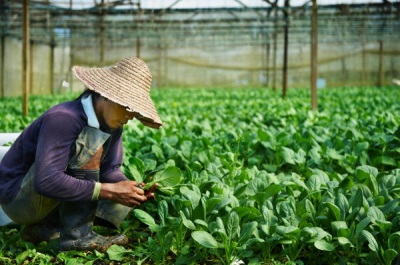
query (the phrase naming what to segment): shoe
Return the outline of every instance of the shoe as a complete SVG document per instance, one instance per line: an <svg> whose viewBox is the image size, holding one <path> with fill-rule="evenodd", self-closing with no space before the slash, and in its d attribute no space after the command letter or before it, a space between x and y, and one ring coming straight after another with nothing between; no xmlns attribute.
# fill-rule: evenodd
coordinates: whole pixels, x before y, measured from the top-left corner
<svg viewBox="0 0 400 265"><path fill-rule="evenodd" d="M80 250L96 250L100 252L105 252L112 244L121 245L126 245L129 241L125 235L121 234L114 236L103 236L96 233L92 230L96 212L98 201L91 201L87 202L61 202L59 210L59 215L62 226L58 243L58 247L59 251ZM98 171L94 170L82 170L77 174L85 177L83 179L90 180L98 180Z"/></svg>

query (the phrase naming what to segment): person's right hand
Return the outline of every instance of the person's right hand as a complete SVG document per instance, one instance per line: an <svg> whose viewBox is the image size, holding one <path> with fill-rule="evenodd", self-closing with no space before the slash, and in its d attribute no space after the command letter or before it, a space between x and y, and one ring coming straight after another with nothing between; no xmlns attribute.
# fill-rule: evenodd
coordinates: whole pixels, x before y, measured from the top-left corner
<svg viewBox="0 0 400 265"><path fill-rule="evenodd" d="M136 181L125 180L127 181L123 181L115 183L102 183L99 198L109 199L118 203L131 207L137 206L141 204L146 201L147 201L148 197L146 196L144 191L139 187Z"/></svg>

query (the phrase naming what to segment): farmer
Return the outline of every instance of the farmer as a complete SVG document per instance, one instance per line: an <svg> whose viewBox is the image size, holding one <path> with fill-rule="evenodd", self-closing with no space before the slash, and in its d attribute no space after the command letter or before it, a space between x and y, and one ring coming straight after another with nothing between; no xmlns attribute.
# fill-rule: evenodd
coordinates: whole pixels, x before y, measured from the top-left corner
<svg viewBox="0 0 400 265"><path fill-rule="evenodd" d="M2 159L0 165L0 204L3 211L14 223L26 225L22 237L34 243L58 238L58 247L60 251L73 250L96 250L104 252L112 244L124 245L129 241L125 235L107 237L99 235L92 230L92 224L118 228L132 207L139 205L154 197L155 184L147 191L143 191L135 181L127 180L121 169L123 151L122 146L122 128L129 120L136 118L145 125L157 129L163 124L149 95L152 77L147 65L141 60L136 58L124 58L111 67L93 68L75 66L71 69L75 75L87 88L77 99L54 106L37 119L23 131Z"/></svg>

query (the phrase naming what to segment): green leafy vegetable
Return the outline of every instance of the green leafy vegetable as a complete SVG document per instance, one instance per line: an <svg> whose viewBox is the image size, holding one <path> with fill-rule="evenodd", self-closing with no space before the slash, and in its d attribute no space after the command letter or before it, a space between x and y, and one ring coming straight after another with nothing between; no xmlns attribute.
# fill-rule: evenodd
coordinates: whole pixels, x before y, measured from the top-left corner
<svg viewBox="0 0 400 265"><path fill-rule="evenodd" d="M165 193L170 195L174 194L177 187L177 185L179 185L181 181L181 177L182 173L180 169L174 166L170 166L165 169L161 171L156 173L145 186L144 189L148 189L156 183L158 184L157 189Z"/></svg>

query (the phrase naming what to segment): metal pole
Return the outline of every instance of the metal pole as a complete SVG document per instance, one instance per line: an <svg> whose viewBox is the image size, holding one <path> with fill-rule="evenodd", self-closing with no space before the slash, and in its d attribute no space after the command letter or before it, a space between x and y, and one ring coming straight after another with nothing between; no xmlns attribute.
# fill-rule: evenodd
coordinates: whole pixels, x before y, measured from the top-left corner
<svg viewBox="0 0 400 265"><path fill-rule="evenodd" d="M26 116L28 113L28 103L30 83L30 51L29 28L29 0L24 0L23 3L23 56L22 54L23 60L23 74L22 78L23 82L22 89L23 87L22 96L23 96L22 111L23 116Z"/></svg>
<svg viewBox="0 0 400 265"><path fill-rule="evenodd" d="M363 43L362 56L362 84L365 85L368 83L366 76L367 76L366 73L366 66L367 64L366 55L367 57L366 52L366 47L365 43Z"/></svg>
<svg viewBox="0 0 400 265"><path fill-rule="evenodd" d="M287 86L287 78L288 58L288 38L289 18L289 0L285 0L284 21L285 19L284 34L284 55L283 62L282 81L282 85L283 89L282 94L282 98L286 98Z"/></svg>
<svg viewBox="0 0 400 265"><path fill-rule="evenodd" d="M379 42L379 77L378 86L381 87L384 85L384 78L383 55L383 42L381 39Z"/></svg>
<svg viewBox="0 0 400 265"><path fill-rule="evenodd" d="M105 28L104 23L104 0L102 0L101 3L101 9L102 7L100 18L100 34L99 38L100 44L99 42L100 50L100 65L104 65L104 56L105 52L104 37L104 32Z"/></svg>
<svg viewBox="0 0 400 265"><path fill-rule="evenodd" d="M273 43L273 82L272 87L275 92L277 88L276 85L276 76L277 72L276 68L277 62L277 24L278 14L278 10L277 6L275 6L274 15L274 20L275 18L274 24Z"/></svg>
<svg viewBox="0 0 400 265"><path fill-rule="evenodd" d="M54 56L55 44L53 39L52 42L50 45L50 65L49 69L50 75L50 81L49 79L50 85L50 92L53 94L55 94L54 83Z"/></svg>
<svg viewBox="0 0 400 265"><path fill-rule="evenodd" d="M67 78L69 82L69 90L72 91L73 91L73 75L71 72L71 71L73 64L73 39L72 35L73 33L71 29L69 29L69 69L68 73ZM73 1L71 0L70 1L69 7L71 12L71 17L72 15Z"/></svg>
<svg viewBox="0 0 400 265"><path fill-rule="evenodd" d="M317 109L317 87L318 65L318 13L317 0L312 0L312 18L311 41L311 101L312 109L315 110Z"/></svg>
<svg viewBox="0 0 400 265"><path fill-rule="evenodd" d="M5 65L5 37L3 34L1 37L1 73L0 81L1 79L0 90L0 96L3 97L5 96L5 79L4 81L5 73L4 75L5 71L4 67Z"/></svg>
<svg viewBox="0 0 400 265"><path fill-rule="evenodd" d="M140 34L140 30L141 14L142 12L140 0L139 0L137 4L138 6L138 13L137 26L137 30L136 47L136 57L139 58L140 58L141 43Z"/></svg>

